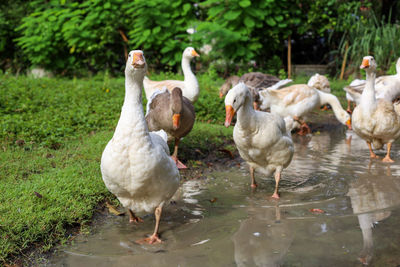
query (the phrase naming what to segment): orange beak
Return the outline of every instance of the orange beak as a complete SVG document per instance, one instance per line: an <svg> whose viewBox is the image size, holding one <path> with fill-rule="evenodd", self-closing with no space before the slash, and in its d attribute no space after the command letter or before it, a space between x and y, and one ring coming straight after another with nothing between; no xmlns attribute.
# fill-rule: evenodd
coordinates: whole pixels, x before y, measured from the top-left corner
<svg viewBox="0 0 400 267"><path fill-rule="evenodd" d="M219 98L223 98L223 93L221 92L219 92Z"/></svg>
<svg viewBox="0 0 400 267"><path fill-rule="evenodd" d="M362 64L360 66L361 69L364 69L369 67L369 60L367 59L363 59Z"/></svg>
<svg viewBox="0 0 400 267"><path fill-rule="evenodd" d="M133 66L137 68L143 68L145 67L145 63L144 58L142 53L138 52L133 54L132 66Z"/></svg>
<svg viewBox="0 0 400 267"><path fill-rule="evenodd" d="M233 117L235 113L235 111L231 105L228 105L224 108L226 108L226 112L225 127L229 127L233 118Z"/></svg>
<svg viewBox="0 0 400 267"><path fill-rule="evenodd" d="M346 121L346 125L350 131L351 129L352 131L351 120L351 119L350 119Z"/></svg>
<svg viewBox="0 0 400 267"><path fill-rule="evenodd" d="M194 50L192 50L192 56L195 57L200 57L200 55Z"/></svg>
<svg viewBox="0 0 400 267"><path fill-rule="evenodd" d="M180 124L180 114L174 114L172 118L173 120L173 129L175 130L179 128Z"/></svg>

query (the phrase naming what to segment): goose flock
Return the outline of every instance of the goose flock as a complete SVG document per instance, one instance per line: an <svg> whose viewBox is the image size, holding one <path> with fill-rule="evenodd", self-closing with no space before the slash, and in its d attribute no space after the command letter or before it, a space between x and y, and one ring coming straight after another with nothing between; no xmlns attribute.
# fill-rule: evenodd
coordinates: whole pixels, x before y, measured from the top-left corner
<svg viewBox="0 0 400 267"><path fill-rule="evenodd" d="M357 104L351 115L343 109L337 97L330 93L329 81L325 76L317 74L312 77L307 84L299 84L283 87L292 80L281 80L274 76L256 72L247 73L240 77L236 76L229 77L220 89L220 97L225 96L225 126L229 127L237 113L233 134L233 140L241 156L249 166L252 189L257 187L255 171L267 176L274 175L275 181L275 188L271 198L280 199L278 190L282 172L290 163L295 153L291 133L296 128L299 134L311 134L310 129L306 122L309 112L326 104L330 105L338 121L349 128L366 141L372 158L378 157L371 148L380 149L386 143L387 153L382 162L393 162L390 153L392 144L400 135L400 104L396 101L400 93L400 58L397 63L397 75L376 78L376 63L372 55L363 58L361 68L366 70L366 80L357 86L350 85L343 89ZM104 149L101 159L101 172L105 185L128 211L130 223L139 223L143 220L135 214L155 212L155 230L149 237L136 241L140 243L154 244L162 242L159 236L159 226L163 207L177 191L180 183L179 169L187 168L178 158L178 147L180 140L190 132L195 122L195 111L193 105L198 98L200 90L198 81L190 66L191 60L200 55L191 47L187 47L182 54L183 81L174 80L152 81L146 76L147 66L143 51L135 49L129 53L125 69L125 96L119 120L112 138ZM145 114L142 103L142 91L143 87L148 101ZM175 141L174 151L171 156L167 143L170 139Z"/></svg>

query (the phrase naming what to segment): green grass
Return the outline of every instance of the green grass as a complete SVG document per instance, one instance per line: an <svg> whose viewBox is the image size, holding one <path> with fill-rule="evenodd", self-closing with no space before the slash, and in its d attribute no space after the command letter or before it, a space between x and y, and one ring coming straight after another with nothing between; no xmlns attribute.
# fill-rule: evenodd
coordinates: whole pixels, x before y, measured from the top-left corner
<svg viewBox="0 0 400 267"><path fill-rule="evenodd" d="M91 218L98 203L103 201L107 198L113 201L114 197L106 189L102 180L99 165L102 151L112 136L112 131L102 131L64 143L62 149L56 150L42 146L37 147L33 146L18 147L14 146L3 147L4 150L0 154L0 204L0 262L13 255L18 255L34 243L40 241L43 250L50 249L55 242L64 241L68 239L66 232L69 227L83 225ZM217 148L223 144L224 137L232 136L232 127L228 128L218 125L214 125L200 122L195 124L193 131L183 140L180 146L180 157L185 161L191 161L199 157L195 150L197 149L204 155Z"/></svg>
<svg viewBox="0 0 400 267"><path fill-rule="evenodd" d="M65 240L66 229L70 226L80 224L90 219L97 204L110 195L104 185L100 175L99 164L101 152L113 132L100 132L95 135L65 143L63 148L59 150L53 150L49 148L39 147L30 148L8 147L0 155L0 168L1 172L0 187L0 215L0 262L5 260L8 256L17 254L30 246L32 242L41 241L45 248L49 248L55 241Z"/></svg>
<svg viewBox="0 0 400 267"><path fill-rule="evenodd" d="M101 177L99 166L102 151L112 135L119 117L124 95L124 78L95 77L90 79L69 80L65 79L33 79L0 75L0 126L0 247L0 262L7 262L11 257L20 255L34 244L39 244L43 250L49 249L57 242L68 240L67 230L74 226L82 226L91 219L97 205L106 199L116 201L105 187ZM223 100L218 98L218 88L224 82L221 78L204 74L198 76L201 89L199 100L195 105L197 119L194 128L190 134L182 140L179 150L179 158L190 165L222 147L228 148L232 145L225 140L231 140L233 127L226 128L222 125L225 115ZM332 89L335 94L342 94L342 87L348 81L331 81ZM168 78L182 79L182 75L154 74L151 78L157 80ZM16 140L24 140L25 144L17 145Z"/></svg>

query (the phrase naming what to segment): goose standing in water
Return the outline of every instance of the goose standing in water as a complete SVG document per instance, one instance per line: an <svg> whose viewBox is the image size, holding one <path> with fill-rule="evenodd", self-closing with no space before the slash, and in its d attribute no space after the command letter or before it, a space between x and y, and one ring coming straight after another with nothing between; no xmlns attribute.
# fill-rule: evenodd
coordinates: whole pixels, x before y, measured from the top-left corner
<svg viewBox="0 0 400 267"><path fill-rule="evenodd" d="M275 174L275 189L272 198L279 199L278 188L282 170L288 166L293 156L294 150L293 142L290 135L286 130L285 121L278 115L254 110L252 103L253 101L251 94L247 86L243 83L240 83L229 91L225 98L226 117L224 126L229 127L235 113L237 112L237 121L234 128L233 137L235 143L241 156L250 166L251 187L256 189L257 185L254 175L255 170L259 171L265 175Z"/></svg>
<svg viewBox="0 0 400 267"><path fill-rule="evenodd" d="M146 63L142 50L133 50L129 54L125 70L125 97L117 127L112 138L104 149L101 160L101 173L106 186L129 211L130 222L138 222L142 220L135 215L136 212L154 212L156 221L154 232L150 237L138 241L152 244L161 242L158 234L159 226L163 205L171 198L178 188L180 179L179 172L175 162L171 159L166 141L166 136L165 132L154 133L149 131L144 116L142 102L142 90L143 80L146 70Z"/></svg>
<svg viewBox="0 0 400 267"><path fill-rule="evenodd" d="M381 160L385 162L395 162L390 158L391 145L396 139L400 137L400 117L398 104L394 104L384 98L376 99L375 85L376 69L377 65L374 58L371 56L364 57L360 68L366 70L366 82L365 87L362 93L359 105L357 105L352 114L353 128L356 134L358 135L366 141L369 148L371 158L377 158L377 155L372 151L371 143L375 149L379 149L383 147L383 144L387 144L387 155Z"/></svg>

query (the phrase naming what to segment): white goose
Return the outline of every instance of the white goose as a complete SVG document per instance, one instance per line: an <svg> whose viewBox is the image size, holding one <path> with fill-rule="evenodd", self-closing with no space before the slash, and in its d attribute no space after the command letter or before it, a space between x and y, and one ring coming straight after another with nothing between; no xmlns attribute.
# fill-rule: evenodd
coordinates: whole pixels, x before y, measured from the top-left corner
<svg viewBox="0 0 400 267"><path fill-rule="evenodd" d="M393 101L400 96L400 57L396 63L396 69L397 73L394 75L387 75L381 76L375 79L375 89L376 99L380 98L389 101ZM356 79L352 81L349 85L343 88L346 92L346 97L348 102L348 106L347 110L351 113L350 104L351 102L355 102L355 104L359 104L361 97L363 91L366 84L365 80Z"/></svg>
<svg viewBox="0 0 400 267"><path fill-rule="evenodd" d="M289 86L279 90L274 90L268 89L260 91L260 95L262 99L261 109L265 109L269 107L271 112L280 115L281 117L285 117L289 116L300 122L301 126L301 130L298 134L306 134L311 132L310 129L304 120L304 116L305 116L314 109L325 104L330 104L336 117L341 123L346 125L351 128L350 116L341 106L339 101L336 96L321 91L304 84L297 84L295 85Z"/></svg>
<svg viewBox="0 0 400 267"><path fill-rule="evenodd" d="M353 127L357 135L358 135L366 141L370 151L370 158L377 158L377 155L372 151L371 143L373 144L375 149L379 149L385 144L387 144L387 153L382 161L387 162L394 162L390 157L391 144L400 136L400 119L398 111L396 113L397 107L392 102L382 98L377 100L375 90L376 64L375 59L371 56L364 57L360 68L365 69L366 71L366 84L361 96L360 103L354 110L352 115Z"/></svg>
<svg viewBox="0 0 400 267"><path fill-rule="evenodd" d="M183 93L183 96L187 98L193 103L197 101L199 94L199 85L197 79L195 75L192 71L190 65L190 61L195 57L199 57L198 53L191 47L187 47L184 51L182 55L182 59L181 63L182 69L184 76L184 81L175 80L153 81L146 76L143 83L146 97L148 101L155 91L162 90L165 86L170 92L176 87L181 89Z"/></svg>
<svg viewBox="0 0 400 267"><path fill-rule="evenodd" d="M236 111L237 113L237 122L234 127L233 136L234 141L242 158L250 165L251 187L254 188L257 186L254 176L254 171L257 170L266 175L270 175L275 172L275 190L272 196L274 198L279 199L278 188L282 170L288 166L291 161L294 152L293 143L290 134L287 133L284 120L279 115L253 110L253 102L251 94L247 86L242 83L240 83L229 91L225 98L226 115L225 126L228 128Z"/></svg>
<svg viewBox="0 0 400 267"><path fill-rule="evenodd" d="M105 185L119 200L123 206L129 209L130 222L142 221L133 212L155 212L156 223L154 233L148 238L139 241L141 242L156 243L162 242L158 236L159 225L163 204L173 196L179 185L180 178L178 169L169 155L169 150L166 141L167 136L164 131L164 138L154 133L149 133L143 112L142 101L142 88L143 80L146 70L146 64L142 50L130 51L125 70L125 97L119 121L113 136L103 152L101 160L101 171Z"/></svg>
<svg viewBox="0 0 400 267"><path fill-rule="evenodd" d="M323 75L316 73L310 78L307 84L308 86L313 87L322 91L326 93L331 93L331 90L329 81L327 77Z"/></svg>

